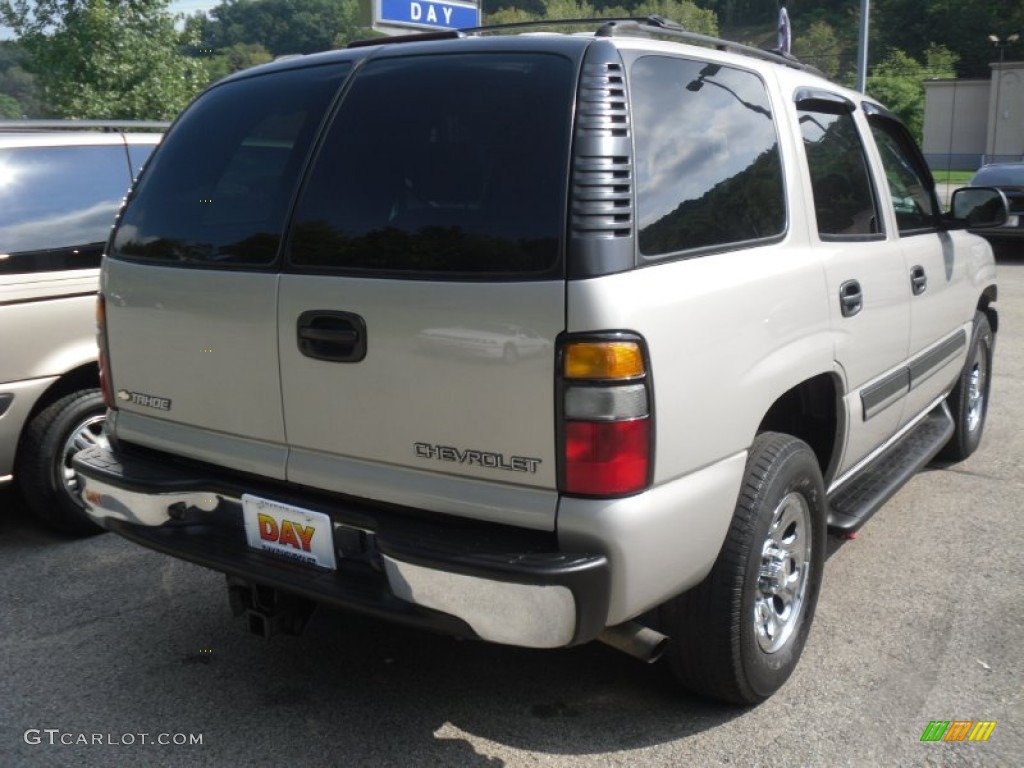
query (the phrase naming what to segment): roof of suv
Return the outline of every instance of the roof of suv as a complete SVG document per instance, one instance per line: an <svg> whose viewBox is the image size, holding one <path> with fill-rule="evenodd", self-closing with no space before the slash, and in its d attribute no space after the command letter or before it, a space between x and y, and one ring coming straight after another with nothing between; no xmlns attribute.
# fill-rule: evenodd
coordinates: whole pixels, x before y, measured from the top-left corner
<svg viewBox="0 0 1024 768"><path fill-rule="evenodd" d="M503 47L513 41L518 45L526 44L551 49L575 50L597 39L632 40L659 40L706 50L713 50L823 76L819 70L777 50L765 50L686 30L681 25L655 16L642 18L575 19L532 21L475 28L367 39L350 43L347 48L285 58L234 73L219 82L245 78L255 74L301 68L347 59L360 58L376 49L387 48L390 55L397 55L409 45L408 53L421 52L426 44L436 51L439 45L446 50L463 50L467 44ZM540 30L551 29L563 30L568 26L591 27L577 33Z"/></svg>

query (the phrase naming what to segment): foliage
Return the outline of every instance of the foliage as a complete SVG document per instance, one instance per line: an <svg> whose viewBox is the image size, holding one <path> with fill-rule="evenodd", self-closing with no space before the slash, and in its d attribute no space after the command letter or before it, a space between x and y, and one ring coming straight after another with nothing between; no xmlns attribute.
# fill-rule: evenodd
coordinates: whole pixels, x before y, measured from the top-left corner
<svg viewBox="0 0 1024 768"><path fill-rule="evenodd" d="M202 45L220 51L241 44L260 44L273 56L311 53L330 49L366 35L361 28L359 0L225 0L210 11L210 17L200 19Z"/></svg>
<svg viewBox="0 0 1024 768"><path fill-rule="evenodd" d="M678 22L688 30L711 35L717 35L717 23L713 12L701 9L689 0L646 0L628 10L620 4L600 3L591 4L585 0L540 0L540 12L532 12L516 7L502 8L485 16L485 24L500 24L542 20L546 19L559 20L578 18L607 18L631 16L640 17L655 15ZM575 29L567 26L567 30Z"/></svg>
<svg viewBox="0 0 1024 768"><path fill-rule="evenodd" d="M3 93L0 93L0 118L7 119L17 119L23 117L23 111L21 106L17 100Z"/></svg>
<svg viewBox="0 0 1024 768"><path fill-rule="evenodd" d="M987 38L992 33L1003 39L1015 32L1024 35L1024 3L1019 0L933 0L923 3L918 0L875 0L873 44L879 51L897 47L919 60L923 60L929 46L937 42L958 53L957 74L962 77L990 77L989 64L999 58L999 51ZM1005 49L1007 57L1024 58L1024 39Z"/></svg>
<svg viewBox="0 0 1024 768"><path fill-rule="evenodd" d="M841 60L841 47L834 30L826 21L814 21L804 34L796 36L793 42L793 52L800 60L818 68L828 77L832 79L837 78L840 72Z"/></svg>
<svg viewBox="0 0 1024 768"><path fill-rule="evenodd" d="M926 50L923 64L898 49L894 50L875 68L867 79L867 92L901 117L919 142L922 138L925 96L923 82L928 79L953 77L957 56L942 46L933 45Z"/></svg>
<svg viewBox="0 0 1024 768"><path fill-rule="evenodd" d="M15 41L0 41L0 94L18 103L18 117L39 117L44 115L40 90L33 75L22 68L26 57L24 50ZM12 109L8 102L4 115L11 117L6 112Z"/></svg>
<svg viewBox="0 0 1024 768"><path fill-rule="evenodd" d="M173 117L194 95L203 82L201 64L179 52L180 38L174 27L175 17L167 11L168 0L1 0L0 19L17 33L19 43L27 54L26 68L33 72L44 93L49 109L56 115L69 118L121 118L156 119Z"/></svg>
<svg viewBox="0 0 1024 768"><path fill-rule="evenodd" d="M264 46L258 43L237 43L218 52L200 50L205 55L204 59L208 81L213 82L235 72L254 66L270 62L273 58Z"/></svg>

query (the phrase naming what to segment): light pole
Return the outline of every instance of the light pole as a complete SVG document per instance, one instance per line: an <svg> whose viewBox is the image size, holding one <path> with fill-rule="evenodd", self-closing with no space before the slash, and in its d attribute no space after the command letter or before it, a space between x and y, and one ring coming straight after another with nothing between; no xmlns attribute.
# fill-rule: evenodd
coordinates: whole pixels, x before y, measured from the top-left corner
<svg viewBox="0 0 1024 768"><path fill-rule="evenodd" d="M1004 54L1006 46L1014 43L1021 37L1016 32L1003 39L994 34L989 34L988 39L999 49L999 62L996 80L996 99L994 120L992 153L993 158L997 158L998 142L997 143L1000 115L999 111L1000 105L1000 99L1002 87L1002 70L1004 59Z"/></svg>

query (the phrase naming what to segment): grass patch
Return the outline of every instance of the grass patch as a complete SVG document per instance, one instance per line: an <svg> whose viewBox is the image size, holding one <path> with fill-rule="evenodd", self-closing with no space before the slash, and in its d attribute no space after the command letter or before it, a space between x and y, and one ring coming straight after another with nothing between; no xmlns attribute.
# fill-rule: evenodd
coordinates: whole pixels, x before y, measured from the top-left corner
<svg viewBox="0 0 1024 768"><path fill-rule="evenodd" d="M933 175L937 183L946 183L960 185L966 185L977 171L969 170L941 170L939 171L934 171Z"/></svg>

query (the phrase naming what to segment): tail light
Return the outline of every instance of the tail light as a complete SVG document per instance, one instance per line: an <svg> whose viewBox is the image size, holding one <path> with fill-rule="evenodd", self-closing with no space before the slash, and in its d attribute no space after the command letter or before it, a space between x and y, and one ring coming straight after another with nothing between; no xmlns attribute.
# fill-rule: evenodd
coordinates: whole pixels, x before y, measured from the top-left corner
<svg viewBox="0 0 1024 768"><path fill-rule="evenodd" d="M104 402L109 409L115 407L111 386L109 367L108 348L106 328L105 299L100 293L97 297L96 310L96 315L100 386Z"/></svg>
<svg viewBox="0 0 1024 768"><path fill-rule="evenodd" d="M653 468L650 379L643 340L636 336L615 333L580 337L564 337L560 349L560 490L566 494L607 497L630 495L644 490L650 485Z"/></svg>

